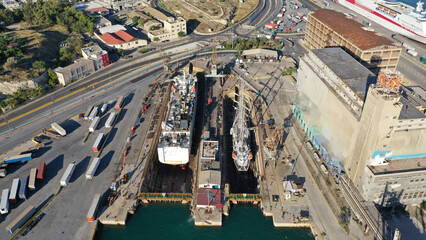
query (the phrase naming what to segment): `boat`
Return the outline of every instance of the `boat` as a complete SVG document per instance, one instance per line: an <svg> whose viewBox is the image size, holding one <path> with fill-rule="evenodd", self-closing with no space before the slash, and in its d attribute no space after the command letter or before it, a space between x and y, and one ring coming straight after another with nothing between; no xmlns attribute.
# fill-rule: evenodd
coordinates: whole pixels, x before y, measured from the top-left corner
<svg viewBox="0 0 426 240"><path fill-rule="evenodd" d="M423 2L419 1L416 8L413 7L407 4L396 1L384 0L338 0L338 3L348 8L394 32L405 36L416 41L426 44L426 12L423 8Z"/></svg>
<svg viewBox="0 0 426 240"><path fill-rule="evenodd" d="M179 165L183 166L189 162L189 158L192 141L192 136L196 111L197 93L197 78L191 74L187 74L184 70L183 75L179 75L173 78L170 93L170 99L168 103L168 107L165 120L161 124L161 132L157 149L159 161L164 164L173 165Z"/></svg>
<svg viewBox="0 0 426 240"><path fill-rule="evenodd" d="M234 161L236 167L238 171L246 171L249 169L249 165L250 161L253 157L253 156L250 150L249 143L249 130L247 124L247 108L244 104L244 94L242 90L240 94L237 94L237 90L235 95L238 100L235 108L236 110L235 116L234 120L233 125L230 130L230 133L232 137L233 148L232 157Z"/></svg>

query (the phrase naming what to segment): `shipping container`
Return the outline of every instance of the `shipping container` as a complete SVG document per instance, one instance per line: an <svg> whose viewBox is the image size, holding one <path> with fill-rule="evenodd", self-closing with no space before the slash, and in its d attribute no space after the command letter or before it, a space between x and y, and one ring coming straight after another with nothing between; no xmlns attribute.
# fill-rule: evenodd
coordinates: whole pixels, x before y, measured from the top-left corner
<svg viewBox="0 0 426 240"><path fill-rule="evenodd" d="M27 200L27 195L26 197L27 190L28 176L21 179L21 182L19 190L19 198L22 199Z"/></svg>
<svg viewBox="0 0 426 240"><path fill-rule="evenodd" d="M93 120L98 114L98 107L94 107L92 111L89 116L89 120Z"/></svg>
<svg viewBox="0 0 426 240"><path fill-rule="evenodd" d="M11 163L22 162L20 163L26 162L32 160L32 154L30 153L26 154L23 154L15 156L9 157L4 158L4 163L10 164Z"/></svg>
<svg viewBox="0 0 426 240"><path fill-rule="evenodd" d="M101 109L101 113L103 113L107 110L108 106L108 104L106 103L102 105Z"/></svg>
<svg viewBox="0 0 426 240"><path fill-rule="evenodd" d="M11 189L9 197L9 201L12 203L16 203L17 201L18 196L18 192L20 180L19 178L14 178L12 184Z"/></svg>
<svg viewBox="0 0 426 240"><path fill-rule="evenodd" d="M3 189L2 192L0 204L0 213L3 214L7 214L9 210L9 189Z"/></svg>
<svg viewBox="0 0 426 240"><path fill-rule="evenodd" d="M36 180L39 181L43 181L45 176L45 173L46 169L45 171L46 166L45 162L40 162L39 167L37 173L37 175Z"/></svg>
<svg viewBox="0 0 426 240"><path fill-rule="evenodd" d="M0 169L0 177L6 177L7 175L7 170L5 169Z"/></svg>
<svg viewBox="0 0 426 240"><path fill-rule="evenodd" d="M60 181L60 185L63 186L67 186L68 183L75 169L75 165L74 163L70 163L65 171L63 176L62 177Z"/></svg>
<svg viewBox="0 0 426 240"><path fill-rule="evenodd" d="M88 169L87 173L86 174L86 179L92 179L95 174L98 167L100 163L100 158L95 158L92 162Z"/></svg>
<svg viewBox="0 0 426 240"><path fill-rule="evenodd" d="M87 221L92 222L93 222L96 217L97 210L101 199L101 195L99 194L95 194L94 199L93 199L87 215Z"/></svg>
<svg viewBox="0 0 426 240"><path fill-rule="evenodd" d="M123 103L124 97L125 96L120 96L117 101L115 105L115 109L120 109Z"/></svg>
<svg viewBox="0 0 426 240"><path fill-rule="evenodd" d="M66 134L66 130L60 126L60 125L55 122L51 124L51 127L58 133L62 136L65 136Z"/></svg>
<svg viewBox="0 0 426 240"><path fill-rule="evenodd" d="M105 123L105 127L107 128L111 128L114 122L116 114L117 113L114 112L110 113L110 114L106 122Z"/></svg>
<svg viewBox="0 0 426 240"><path fill-rule="evenodd" d="M6 227L6 231L10 234L11 234L23 225L24 225L26 221L30 219L34 214L36 212L36 208L34 206L30 205L16 218Z"/></svg>
<svg viewBox="0 0 426 240"><path fill-rule="evenodd" d="M103 135L103 133L99 133L99 134L96 139L92 148L94 152L98 152L100 148L104 133Z"/></svg>
<svg viewBox="0 0 426 240"><path fill-rule="evenodd" d="M92 122L90 126L89 127L89 132L94 132L96 130L96 126L97 127L100 120L100 117L95 117Z"/></svg>
<svg viewBox="0 0 426 240"><path fill-rule="evenodd" d="M355 14L351 13L348 14L351 18L356 19L357 19L357 16Z"/></svg>
<svg viewBox="0 0 426 240"><path fill-rule="evenodd" d="M85 113L84 114L84 119L88 120L88 119L93 108L93 106L89 106Z"/></svg>
<svg viewBox="0 0 426 240"><path fill-rule="evenodd" d="M28 186L30 190L36 190L35 184L37 173L37 168L32 168L30 172L30 176Z"/></svg>

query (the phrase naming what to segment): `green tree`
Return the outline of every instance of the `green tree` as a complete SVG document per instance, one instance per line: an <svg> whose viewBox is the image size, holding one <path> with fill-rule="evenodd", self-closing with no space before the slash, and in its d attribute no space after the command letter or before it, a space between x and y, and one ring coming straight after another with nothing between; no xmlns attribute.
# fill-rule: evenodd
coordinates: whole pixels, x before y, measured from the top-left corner
<svg viewBox="0 0 426 240"><path fill-rule="evenodd" d="M32 63L32 67L35 69L45 69L46 67L46 63L43 61L36 61Z"/></svg>
<svg viewBox="0 0 426 240"><path fill-rule="evenodd" d="M118 16L115 16L114 19L117 24L121 24L122 21L121 20Z"/></svg>
<svg viewBox="0 0 426 240"><path fill-rule="evenodd" d="M138 16L134 16L132 19L132 21L133 23L138 24L138 23L140 19L140 17Z"/></svg>
<svg viewBox="0 0 426 240"><path fill-rule="evenodd" d="M54 87L59 83L58 78L56 74L52 69L48 69L48 78L49 78L48 82L51 87Z"/></svg>
<svg viewBox="0 0 426 240"><path fill-rule="evenodd" d="M125 55L125 51L122 49L118 49L118 53L119 57L124 57Z"/></svg>
<svg viewBox="0 0 426 240"><path fill-rule="evenodd" d="M138 51L139 53L143 54L149 51L149 49L147 48L143 48Z"/></svg>
<svg viewBox="0 0 426 240"><path fill-rule="evenodd" d="M153 41L159 41L159 38L158 37L154 37Z"/></svg>
<svg viewBox="0 0 426 240"><path fill-rule="evenodd" d="M140 18L138 22L138 25L143 27L145 24L146 23L146 19L142 18Z"/></svg>
<svg viewBox="0 0 426 240"><path fill-rule="evenodd" d="M151 32L152 31L160 29L160 28L161 27L157 26L154 25L150 27Z"/></svg>
<svg viewBox="0 0 426 240"><path fill-rule="evenodd" d="M18 63L18 59L15 57L11 57L7 58L6 62L3 66L5 70L11 70L16 67Z"/></svg>
<svg viewBox="0 0 426 240"><path fill-rule="evenodd" d="M183 37L184 35L185 34L181 31L179 32L178 33L178 37Z"/></svg>

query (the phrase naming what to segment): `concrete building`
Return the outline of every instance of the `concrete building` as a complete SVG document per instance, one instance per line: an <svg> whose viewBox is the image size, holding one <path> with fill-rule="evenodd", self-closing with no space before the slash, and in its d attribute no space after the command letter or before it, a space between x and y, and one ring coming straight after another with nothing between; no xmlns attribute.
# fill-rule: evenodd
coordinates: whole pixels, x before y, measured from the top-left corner
<svg viewBox="0 0 426 240"><path fill-rule="evenodd" d="M96 28L99 29L106 27L112 26L112 25L111 21L104 17L102 16L98 16L100 17L95 17L94 23Z"/></svg>
<svg viewBox="0 0 426 240"><path fill-rule="evenodd" d="M138 2L141 2L138 0L99 0L109 8L116 10L122 10L127 8L131 8L137 5Z"/></svg>
<svg viewBox="0 0 426 240"><path fill-rule="evenodd" d="M81 49L82 51L82 55L85 59L92 60L95 67L95 70L98 70L109 65L110 63L108 52L104 50L97 45L93 45L95 46L86 47Z"/></svg>
<svg viewBox="0 0 426 240"><path fill-rule="evenodd" d="M375 75L340 48L313 49L300 60L300 66L297 73L297 93L294 106L294 113L306 132L307 140L310 140L333 175L339 177L341 172L345 171L367 200L377 200L376 195L369 194L371 186L375 186L371 179L367 179L367 170L372 166L386 165L392 159L402 159L406 160L426 154L426 117L424 113L424 104L418 104L414 100L421 102L423 99L411 97L412 93L408 92L406 88L401 88L402 92L375 85L376 79ZM418 173L410 170L404 170L405 174L401 175L401 182L405 181ZM382 177L376 177L377 181L381 181Z"/></svg>
<svg viewBox="0 0 426 240"><path fill-rule="evenodd" d="M131 49L147 45L147 40L137 38L136 36L124 30L120 30L112 33L108 32L107 32L98 37L99 39L111 49L125 49L123 50Z"/></svg>
<svg viewBox="0 0 426 240"><path fill-rule="evenodd" d="M343 13L327 9L320 9L308 15L305 38L305 45L311 49L318 49L333 46L340 46L373 72L378 73L380 69L396 70L400 55L403 47L397 45L390 40L373 32L365 30L365 26L354 20L347 18Z"/></svg>
<svg viewBox="0 0 426 240"><path fill-rule="evenodd" d="M263 49L259 48L260 49L254 49L244 50L242 54L242 56L245 58L243 59L258 60L271 60L275 61L278 60L278 52L274 50Z"/></svg>
<svg viewBox="0 0 426 240"><path fill-rule="evenodd" d="M54 70L54 71L58 77L58 80L60 84L65 86L66 85L72 81L76 81L90 74L95 71L95 68L92 60L84 59L79 59L74 62L74 63L69 65L65 67L59 67Z"/></svg>

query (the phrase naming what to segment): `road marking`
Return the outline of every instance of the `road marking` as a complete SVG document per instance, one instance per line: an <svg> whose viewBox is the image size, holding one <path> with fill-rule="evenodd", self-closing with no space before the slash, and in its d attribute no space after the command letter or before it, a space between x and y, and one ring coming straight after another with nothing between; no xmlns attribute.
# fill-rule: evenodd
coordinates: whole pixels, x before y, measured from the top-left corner
<svg viewBox="0 0 426 240"><path fill-rule="evenodd" d="M425 70L426 72L426 67L421 65L419 62L412 60L409 56L408 58L405 54L401 54L402 57L407 60L414 64L423 70Z"/></svg>

